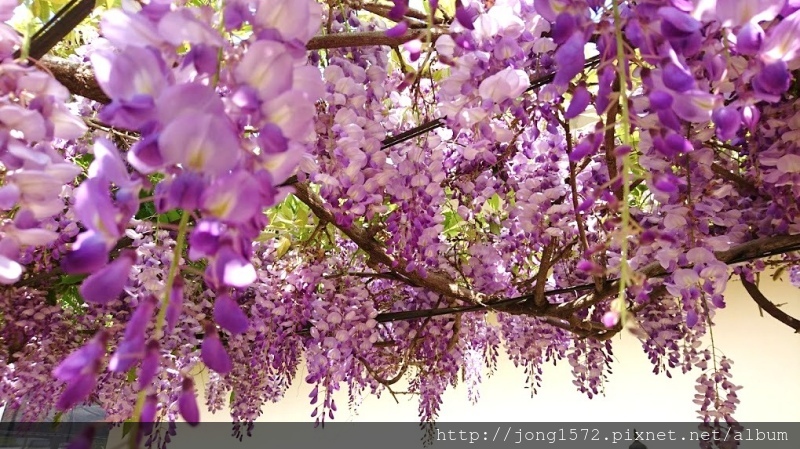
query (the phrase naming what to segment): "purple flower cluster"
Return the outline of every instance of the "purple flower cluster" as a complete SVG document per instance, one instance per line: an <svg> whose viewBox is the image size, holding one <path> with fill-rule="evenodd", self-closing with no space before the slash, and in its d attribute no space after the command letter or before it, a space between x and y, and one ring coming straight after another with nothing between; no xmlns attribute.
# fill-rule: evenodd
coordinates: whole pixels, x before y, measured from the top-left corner
<svg viewBox="0 0 800 449"><path fill-rule="evenodd" d="M228 33L247 25L251 37L232 45L211 23L210 9L174 6L156 1L135 10L111 10L100 22L104 45L95 45L90 57L98 83L112 102L100 111L99 118L110 125L140 133L140 139L125 155L132 172L112 143L104 138L95 138L93 158L86 177L74 193L75 214L84 229L60 263L67 274L89 274L79 288L85 301L103 306L115 303L123 292L141 298L107 366L111 373L125 373L138 364L138 389L145 393L168 361L162 356L187 343L182 333L197 325L204 334L199 355L207 366L223 375L232 371L232 361L214 324L181 320L185 281L175 271L181 255L153 260L140 232L129 227L140 206L140 190L158 175L153 196L158 214L181 209L185 227L191 212L200 214L188 236L190 261L205 261L204 280L214 293L213 320L231 336L244 333L250 321L234 299L257 278L251 262L252 242L266 223L262 210L275 204L284 193L277 187L293 172L313 134L314 101L323 93L318 70L304 64L303 44L317 32L322 12L315 2L286 2L281 6L233 1L227 5L221 29ZM61 401L67 406L84 399L95 386L87 380L100 369L98 357L92 364L91 372L62 375L69 386ZM183 373L177 400L179 412L189 421L198 421L192 381ZM132 235L141 251L124 250L111 262L108 257L122 237ZM146 333L156 316L167 326L149 340ZM82 354L98 344L90 343L74 356L88 358ZM155 407L147 401L146 414L155 417ZM55 137L73 139L68 129ZM72 385L80 385L80 394L71 392ZM185 239L186 228L180 230L178 240ZM307 23L305 30L290 24ZM139 280L132 284L129 279L133 273ZM158 340L164 329L167 340ZM180 335L177 342L168 339Z"/></svg>
<svg viewBox="0 0 800 449"><path fill-rule="evenodd" d="M30 249L54 243L60 235L49 223L65 209L65 203L62 194L66 185L72 182L81 171L79 167L69 162L54 147L59 143L80 138L88 129L81 119L72 115L65 103L69 98L69 92L48 74L34 67L22 64L12 58L14 52L22 43L18 34L7 23L0 23L0 70L3 74L0 90L0 162L4 170L0 192L0 208L3 212L0 222L0 283L7 285L16 283L25 271L23 266L30 262ZM0 21L5 22L12 17L16 2L5 2L0 8Z"/></svg>
<svg viewBox="0 0 800 449"><path fill-rule="evenodd" d="M716 369L709 373L703 373L698 379L697 392L694 402L700 406L699 412L704 423L711 423L718 424L722 422L735 425L736 421L731 417L739 401L736 392L742 388L729 381L732 376L730 372L732 361L723 356L715 365Z"/></svg>
<svg viewBox="0 0 800 449"><path fill-rule="evenodd" d="M163 173L166 177L156 187L156 203L160 213L174 209L199 210L203 215L190 236L190 259L206 258L209 262L204 280L216 290L249 286L255 279L255 272L248 260L251 250L246 243L255 238L264 222L263 209L274 204L280 193L276 186L290 174L303 152L301 145L310 137L315 100L321 91L312 68L300 66L301 56L293 48L313 35L315 17L319 20L318 6L307 3L278 8L285 14L295 14L309 23L309 30L280 29L286 17L256 10L254 15L247 4L229 6L225 24L226 30L239 29L245 22L253 26L253 36L243 45L231 46L204 19L208 11L190 8L174 9L154 3L137 12L113 11L104 17L101 27L104 37L121 52L98 50L91 57L99 83L112 102L100 113L103 120L116 126L140 132L142 137L128 154L128 162L141 174ZM189 51L179 55L177 48L185 43L190 45ZM255 129L257 138L246 137L245 129ZM228 94L222 98L215 88Z"/></svg>
<svg viewBox="0 0 800 449"><path fill-rule="evenodd" d="M100 403L112 421L139 420L141 434L156 420L199 422L201 387L209 410L229 410L241 437L268 402L280 401L301 371L312 386L310 415L321 425L337 416L336 392L347 388L351 408L366 395L396 394L400 384L419 397L420 420L435 421L446 390L462 381L472 402L479 401L479 382L496 368L501 349L524 370L533 394L541 387L545 364L567 361L576 389L591 398L603 393L613 355L610 337L624 329L636 334L656 373L699 369L697 404L705 424L733 426L738 387L730 383L730 362L704 343L724 305L730 273L752 280L769 265L778 265L800 286L797 256L732 263L728 250L766 236L800 234L800 102L796 77L800 64L800 3L780 0L706 1L458 0L453 19L430 0L425 16L402 0L389 7L369 5L373 18L352 2L333 6L310 0L226 0L218 9L155 0L105 12L99 39L81 50L110 103L102 107L76 100L48 74L11 59L21 39L0 24L0 284L4 325L0 331L0 400L14 407L24 400L43 404L26 410L26 419L37 420L53 406L63 410L84 402ZM389 46L360 44L367 37L401 40L416 32L397 52ZM165 445L175 431L150 434L147 445ZM86 121L105 130L86 137L87 126L73 111L94 119ZM435 131L404 140L399 133L438 126ZM516 298L482 310L479 299ZM201 386L193 374L201 364L211 371ZM0 20L10 19L12 5L3 5ZM449 312L428 317L425 311L444 308Z"/></svg>

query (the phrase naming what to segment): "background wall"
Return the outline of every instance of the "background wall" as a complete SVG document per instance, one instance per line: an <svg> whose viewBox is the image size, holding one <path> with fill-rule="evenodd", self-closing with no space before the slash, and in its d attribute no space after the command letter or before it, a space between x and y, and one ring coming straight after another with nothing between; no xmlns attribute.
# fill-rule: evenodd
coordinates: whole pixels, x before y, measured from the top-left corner
<svg viewBox="0 0 800 449"><path fill-rule="evenodd" d="M525 387L525 374L502 355L498 371L481 384L479 402L473 406L467 399L466 388L452 388L444 394L439 422L519 421L570 422L622 422L645 421L691 422L697 419L696 406L693 402L696 379L702 374L698 369L684 375L678 370L671 370L672 378L652 373L652 366L635 337L626 332L613 339L615 360L612 366L613 373L606 384L606 394L590 400L572 384L573 377L566 362L544 367L543 386L534 398ZM759 309L738 281L730 280L726 294L727 309L719 311L713 331L717 349L734 361L732 382L743 387L738 393L740 401L735 417L741 422L768 421L800 421L800 335L768 315L759 316ZM335 398L339 408L335 421L369 422L384 421L418 421L417 398L403 394L398 405L388 392L379 399L369 396L356 411L347 410L347 393L343 391ZM300 421L313 422L308 397L312 387L302 381L306 374L302 371L282 402L266 405L261 421ZM775 282L768 276L762 276L760 287L765 296L776 304L787 303L783 309L794 316L800 316L800 290L785 282ZM230 421L225 412L215 414L205 413L203 420Z"/></svg>
<svg viewBox="0 0 800 449"><path fill-rule="evenodd" d="M636 338L628 333L614 339L616 361L606 388L606 395L590 399L575 390L567 363L545 367L541 391L533 399L525 385L525 375L504 358L496 375L484 381L479 402L472 406L463 388L450 389L444 396L439 422L501 422L622 423L639 431L663 432L675 429L677 438L698 428L675 424L668 426L659 423L697 423L696 405L692 402L699 371L685 375L673 371L673 378L652 374L652 367ZM795 449L800 438L800 335L768 316L760 317L758 308L738 281L730 281L726 297L728 307L718 313L714 335L718 350L734 360L733 381L744 388L738 392L741 402L735 415L740 422L797 422L768 429L788 432L785 441L743 441L738 449ZM245 436L241 443L231 436L230 417L225 413L203 413L202 420L207 422L192 430L182 425L166 449L194 449L204 447L232 447L246 449L325 446L332 448L363 446L364 441L380 444L381 449L423 448L421 433L417 427L367 425L314 428L308 397L311 387L303 382L302 371L283 401L265 406L261 422L299 422L272 427L257 424L251 437ZM418 422L416 398L405 396L398 405L388 393L379 398L368 397L357 411L339 408L335 423L380 422ZM775 303L787 303L785 311L800 317L800 290L784 282L775 282L766 276L760 286L763 293ZM630 441L614 443L601 441L577 442L524 442L535 447L558 447L604 449L628 448ZM647 449L699 448L697 441L646 441ZM116 427L109 436L107 448L123 448L121 428ZM470 442L434 442L431 448L465 447ZM577 427L597 429L607 438L612 428L586 424ZM477 441L487 447L509 447L505 444ZM347 404L346 392L340 392L336 403ZM350 441L355 434L361 443ZM513 433L508 444L515 444ZM477 429L464 426L467 431Z"/></svg>

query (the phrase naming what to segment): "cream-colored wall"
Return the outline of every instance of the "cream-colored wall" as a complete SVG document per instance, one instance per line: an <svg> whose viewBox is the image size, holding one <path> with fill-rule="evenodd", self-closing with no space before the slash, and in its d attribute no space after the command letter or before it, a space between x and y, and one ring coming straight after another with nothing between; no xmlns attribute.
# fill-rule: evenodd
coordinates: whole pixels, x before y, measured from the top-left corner
<svg viewBox="0 0 800 449"><path fill-rule="evenodd" d="M657 424L650 426L641 423L674 422L697 422L696 405L692 402L699 371L684 375L673 371L673 378L652 374L652 368L636 339L627 334L616 339L614 352L617 360L606 388L606 395L591 400L575 390L567 363L545 367L543 386L537 396L531 398L521 370L504 360L496 374L483 382L479 404L470 404L462 387L452 389L444 395L439 422L594 422L639 423L637 430L660 432L673 430ZM758 308L738 282L731 282L726 295L728 307L719 313L714 333L718 349L734 361L732 381L745 387L738 392L741 403L735 416L741 422L800 422L800 335L768 316L759 317ZM194 449L198 447L223 447L236 444L236 448L293 447L298 445L279 439L266 428L255 428L253 437L245 437L241 443L231 438L229 424L214 424L193 430L182 427L167 449ZM398 404L386 393L379 399L369 396L356 412L348 411L346 392L340 392L336 402L341 405L335 422L417 422L417 402L408 396ZM313 422L308 397L311 387L302 381L305 373L301 374L282 402L266 405L260 422ZM800 316L800 290L784 282L774 282L766 278L761 285L762 292L775 303L787 303L785 310L795 316ZM796 424L779 430L790 432L788 442L742 442L740 449L785 448L796 447ZM422 447L417 434L394 435L383 445L394 447ZM667 441L646 441L647 449L673 449L677 447L699 447L694 443L678 443ZM314 442L322 443L333 438L330 429L313 429L309 424L307 431ZM630 442L615 444L599 442L579 445L574 447L626 448ZM202 421L230 422L227 413L212 414L204 412ZM120 447L121 428L115 428L109 437L108 448ZM369 431L375 427L363 427L348 431ZM565 447L573 447L570 442L556 442Z"/></svg>
<svg viewBox="0 0 800 449"><path fill-rule="evenodd" d="M504 358L494 376L483 381L480 401L474 406L468 401L465 388L460 386L445 393L439 421L473 421L622 422L645 421L690 422L697 419L696 406L693 402L695 381L700 374L696 369L684 376L679 370L672 370L673 378L653 374L651 365L636 338L628 333L614 339L615 364L606 387L606 395L590 399L576 390L572 383L572 375L566 362L545 367L542 387L537 395L531 398L523 372ZM800 421L800 335L767 315L760 318L758 308L738 281L730 281L726 296L727 308L719 312L713 331L717 349L733 360L733 382L744 387L738 394L741 401L735 416L740 422L767 421ZM400 396L400 405L386 392L380 399L367 397L360 408L353 412L347 409L347 392L340 392L336 402L341 405L335 421L414 421L418 419L416 397ZM265 406L261 421L312 421L308 395L312 387L304 383L302 373L283 401ZM775 303L790 303L783 307L788 312L800 318L800 290L785 282L774 282L766 277L761 284L761 291ZM215 414L205 413L202 420L227 421L229 416L222 412Z"/></svg>

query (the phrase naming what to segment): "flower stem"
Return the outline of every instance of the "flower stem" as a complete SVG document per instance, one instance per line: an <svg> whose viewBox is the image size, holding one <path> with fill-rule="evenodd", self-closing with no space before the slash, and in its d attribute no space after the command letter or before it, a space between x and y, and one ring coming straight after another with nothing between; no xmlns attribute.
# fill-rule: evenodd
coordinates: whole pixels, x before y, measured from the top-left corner
<svg viewBox="0 0 800 449"><path fill-rule="evenodd" d="M630 158L633 152L633 141L631 137L631 131L630 116L628 107L627 84L627 74L624 62L626 61L620 11L619 10L619 0L613 0L612 5L614 17L617 57L617 63L616 67L620 84L619 92L620 96L619 100L621 117L622 139L625 145L631 146L631 150L622 157L621 175L623 191L621 209L621 215L622 226L620 235L621 239L619 294L618 300L621 304L625 304L626 289L629 283L630 271L628 263L628 248L627 232L630 227L630 213L628 199L630 192L629 180ZM620 321L624 323L626 308L620 306Z"/></svg>
<svg viewBox="0 0 800 449"><path fill-rule="evenodd" d="M141 412L143 408L146 397L146 390L142 389L137 395L136 403L131 417L132 421L132 428L130 434L128 443L129 445L129 449L137 449L137 444L139 428L139 421L141 417Z"/></svg>
<svg viewBox="0 0 800 449"><path fill-rule="evenodd" d="M174 284L175 278L179 270L179 264L186 240L186 236L190 214L186 212L181 212L181 218L178 227L178 233L172 261L170 267L164 293L162 306L159 311L157 318L155 331L158 339L163 336L163 328L166 318L166 313L169 305L171 292Z"/></svg>
<svg viewBox="0 0 800 449"><path fill-rule="evenodd" d="M181 218L178 227L178 234L176 240L176 244L170 267L163 297L162 305L157 316L155 330L156 339L161 339L164 335L164 326L169 305L171 292L178 270L181 257L186 240L186 236L190 214L186 212L181 212ZM136 449L137 438L139 429L139 421L146 397L146 389L143 389L137 393L137 400L131 418L133 420L131 433L129 437L129 449Z"/></svg>

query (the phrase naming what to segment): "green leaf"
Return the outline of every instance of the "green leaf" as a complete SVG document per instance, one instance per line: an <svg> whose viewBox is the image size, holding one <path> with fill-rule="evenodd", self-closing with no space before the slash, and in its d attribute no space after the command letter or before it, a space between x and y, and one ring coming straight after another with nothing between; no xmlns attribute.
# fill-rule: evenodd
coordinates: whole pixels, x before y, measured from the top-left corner
<svg viewBox="0 0 800 449"><path fill-rule="evenodd" d="M180 210L171 210L163 214L159 214L157 218L157 223L179 223L181 216Z"/></svg>
<svg viewBox="0 0 800 449"><path fill-rule="evenodd" d="M494 195L487 200L487 204L493 209L497 211L499 211L500 210L501 200L500 196L496 193Z"/></svg>
<svg viewBox="0 0 800 449"><path fill-rule="evenodd" d="M136 369L137 368L131 368L128 372L126 378L127 382L132 383L133 383L137 380Z"/></svg>
<svg viewBox="0 0 800 449"><path fill-rule="evenodd" d="M61 277L60 284L63 285L72 285L80 283L84 279L89 275L80 274L78 275L64 275Z"/></svg>
<svg viewBox="0 0 800 449"><path fill-rule="evenodd" d="M134 429L134 425L133 421L129 420L127 420L123 423L122 428L122 436L123 438Z"/></svg>
<svg viewBox="0 0 800 449"><path fill-rule="evenodd" d="M441 82L442 81L450 76L450 68L444 68L446 69L437 70L433 71L432 74L433 80L437 82Z"/></svg>
<svg viewBox="0 0 800 449"><path fill-rule="evenodd" d="M83 155L77 156L73 158L74 163L75 163L84 169L87 169L94 159L94 155L89 153L84 153Z"/></svg>
<svg viewBox="0 0 800 449"><path fill-rule="evenodd" d="M81 315L85 313L85 309L82 307L84 303L76 285L69 285L58 293L56 293L57 301L61 308L72 312Z"/></svg>
<svg viewBox="0 0 800 449"><path fill-rule="evenodd" d="M309 219L309 214L307 210L297 210L296 215L295 224L297 228L304 228L307 226Z"/></svg>
<svg viewBox="0 0 800 449"><path fill-rule="evenodd" d="M50 3L44 1L38 0L34 0L32 10L31 9L32 14L43 22L46 22L50 17L52 13L52 9Z"/></svg>
<svg viewBox="0 0 800 449"><path fill-rule="evenodd" d="M286 237L282 237L279 242L277 248L276 247L277 258L282 258L291 247L291 240Z"/></svg>
<svg viewBox="0 0 800 449"><path fill-rule="evenodd" d="M465 222L457 212L453 211L445 211L444 214L445 219L443 225L444 229L443 233L448 237L452 237L458 234L461 228Z"/></svg>
<svg viewBox="0 0 800 449"><path fill-rule="evenodd" d="M291 209L291 205L287 199L287 202L283 204L279 211L278 217L282 221L288 223L294 223L294 215Z"/></svg>
<svg viewBox="0 0 800 449"><path fill-rule="evenodd" d="M445 211L443 214L444 218L444 222L443 223L444 229L448 229L452 227L453 225L457 223L456 213L453 211Z"/></svg>
<svg viewBox="0 0 800 449"><path fill-rule="evenodd" d="M140 203L140 207L135 216L137 220L147 219L156 215L156 211L154 203L151 201L147 202Z"/></svg>
<svg viewBox="0 0 800 449"><path fill-rule="evenodd" d="M58 297L55 289L48 289L46 297L46 301L48 305L53 306L58 305Z"/></svg>
<svg viewBox="0 0 800 449"><path fill-rule="evenodd" d="M275 232L266 231L262 231L256 240L256 242L262 243L268 241L272 239L277 238L278 234Z"/></svg>
<svg viewBox="0 0 800 449"><path fill-rule="evenodd" d="M151 200L145 201L141 201L141 200L152 197L154 192L153 190L145 190L143 189L139 191L140 206L135 215L136 220L149 219L157 215L154 202ZM157 183L159 181L153 181L151 177L151 182Z"/></svg>

